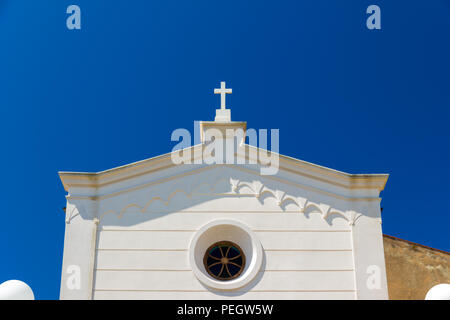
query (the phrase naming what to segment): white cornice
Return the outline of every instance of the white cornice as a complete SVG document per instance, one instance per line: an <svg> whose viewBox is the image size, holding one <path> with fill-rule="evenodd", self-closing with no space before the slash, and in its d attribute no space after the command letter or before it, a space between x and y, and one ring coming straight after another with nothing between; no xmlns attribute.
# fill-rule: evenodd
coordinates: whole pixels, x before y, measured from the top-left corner
<svg viewBox="0 0 450 320"><path fill-rule="evenodd" d="M177 165L173 164L171 158L172 153L168 153L159 156L140 161L106 170L92 173L88 172L58 172L66 192L72 187L87 188L97 188L131 179L143 175L171 168L177 167ZM279 169L290 173L347 189L375 189L379 192L383 190L389 176L388 174L350 174L279 154ZM193 161L196 151L201 150L203 145L199 144L182 150L184 151L191 152ZM247 149L259 150L261 149L248 145L243 145Z"/></svg>

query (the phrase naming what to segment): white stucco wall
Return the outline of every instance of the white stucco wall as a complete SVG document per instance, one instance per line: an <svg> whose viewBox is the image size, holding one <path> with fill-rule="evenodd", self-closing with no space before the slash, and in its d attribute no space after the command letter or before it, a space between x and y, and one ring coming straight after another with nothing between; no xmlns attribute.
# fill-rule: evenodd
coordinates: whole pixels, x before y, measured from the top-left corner
<svg viewBox="0 0 450 320"><path fill-rule="evenodd" d="M110 299L333 299L387 299L387 294L378 192L375 188L353 189L337 184L333 185L310 176L293 174L287 170L280 170L276 176L260 176L257 171L245 167L221 166L178 166L173 168L137 174L134 178L103 185L94 198L90 197L91 188L73 186L68 199L67 220L61 298ZM237 289L225 291L208 287L196 278L189 260L189 244L202 226L217 219L230 219L238 221L253 231L263 247L263 263L255 278L245 286ZM69 290L65 284L69 275L64 272L71 263L80 265L82 272L82 290ZM379 267L379 287L367 286L368 277L367 268L372 265Z"/></svg>

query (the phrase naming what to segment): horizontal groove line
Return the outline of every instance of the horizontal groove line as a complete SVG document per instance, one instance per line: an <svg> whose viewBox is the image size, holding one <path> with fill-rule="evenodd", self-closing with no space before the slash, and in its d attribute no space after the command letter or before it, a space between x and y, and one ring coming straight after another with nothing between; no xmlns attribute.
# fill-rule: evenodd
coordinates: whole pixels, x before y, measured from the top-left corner
<svg viewBox="0 0 450 320"><path fill-rule="evenodd" d="M261 229L259 230L254 230L252 231L259 232L306 232L304 233L313 232L329 232L333 233L338 232L351 232L351 230L267 230Z"/></svg>
<svg viewBox="0 0 450 320"><path fill-rule="evenodd" d="M269 252L273 251L276 252L285 252L283 251L290 252L350 252L353 250L351 249L264 249L264 251Z"/></svg>
<svg viewBox="0 0 450 320"><path fill-rule="evenodd" d="M155 290L133 289L94 289L94 291L103 292L204 292L211 293L210 291L206 290ZM232 293L239 293L260 292L306 292L304 293L313 292L356 292L356 290L252 290L248 291L232 291Z"/></svg>
<svg viewBox="0 0 450 320"><path fill-rule="evenodd" d="M276 270L272 269L274 270L265 270L260 272L352 272L355 270L353 269L332 269L314 270L306 270L308 269L300 270Z"/></svg>
<svg viewBox="0 0 450 320"><path fill-rule="evenodd" d="M351 249L264 249L265 252L350 252L353 250ZM95 250L100 251L165 251L169 252L174 251L188 251L188 249L167 249L133 248L98 248Z"/></svg>
<svg viewBox="0 0 450 320"><path fill-rule="evenodd" d="M165 229L102 229L99 231L116 232L196 232L199 230L191 230L175 229L171 230ZM254 232L281 232L279 233L288 232L306 232L304 233L313 232L329 232L333 233L338 232L351 232L351 230L279 230L259 229L253 229Z"/></svg>
<svg viewBox="0 0 450 320"><path fill-rule="evenodd" d="M115 271L120 272L124 271L125 272L129 271L132 272L138 272L142 271L147 272L186 272L193 271L190 269L124 269L102 268L96 268L95 271ZM280 269L267 269L269 270L265 270L259 271L259 273L268 272L352 272L355 270L353 269L333 269L327 270L329 269L317 270L313 269L307 270L308 269L300 270L288 269L284 270Z"/></svg>
<svg viewBox="0 0 450 320"><path fill-rule="evenodd" d="M212 213L227 213L231 214L236 213L253 213L251 214L270 213L281 214L285 213L292 214L305 214L297 210L288 210L284 211L278 210L254 210L250 211L234 210L222 210L218 211L212 210L180 210L173 213L178 213L182 214L189 213L203 213L207 214ZM144 213L147 214L157 214L162 215L166 214L171 211L159 211L153 212L149 211L145 211ZM130 210L126 212L132 214L143 214L143 213L142 211L138 210ZM309 214L320 214L319 210L314 212L310 212Z"/></svg>
<svg viewBox="0 0 450 320"><path fill-rule="evenodd" d="M95 271L116 271L120 272L124 271L135 272L145 271L146 272L156 272L160 271L165 272L184 272L193 271L190 269L177 269L179 270L173 269L116 269L110 268L112 269L106 268L96 268Z"/></svg>
<svg viewBox="0 0 450 320"><path fill-rule="evenodd" d="M143 248L98 248L95 250L100 251L162 251L166 252L177 251L188 251L188 249L153 249L147 248L149 249Z"/></svg>
<svg viewBox="0 0 450 320"><path fill-rule="evenodd" d="M195 232L198 230L179 230L173 229L175 230L154 229L100 229L100 231L117 232Z"/></svg>

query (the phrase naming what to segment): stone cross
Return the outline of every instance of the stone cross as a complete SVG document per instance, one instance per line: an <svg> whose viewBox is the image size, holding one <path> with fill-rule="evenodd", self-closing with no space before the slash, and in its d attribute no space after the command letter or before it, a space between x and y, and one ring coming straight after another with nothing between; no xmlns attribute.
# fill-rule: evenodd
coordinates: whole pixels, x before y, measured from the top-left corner
<svg viewBox="0 0 450 320"><path fill-rule="evenodd" d="M226 107L225 98L226 94L230 94L232 93L232 89L230 88L227 89L225 84L226 83L222 81L221 84L221 88L219 89L214 89L214 94L220 94L221 96L221 108L222 110L226 109Z"/></svg>

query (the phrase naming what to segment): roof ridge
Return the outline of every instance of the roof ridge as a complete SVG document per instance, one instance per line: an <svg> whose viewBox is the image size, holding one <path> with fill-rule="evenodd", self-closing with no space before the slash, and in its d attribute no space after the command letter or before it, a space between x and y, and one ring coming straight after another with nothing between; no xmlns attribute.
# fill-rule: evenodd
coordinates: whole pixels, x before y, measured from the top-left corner
<svg viewBox="0 0 450 320"><path fill-rule="evenodd" d="M439 249L431 247L421 244L407 240L393 236L385 234L382 235L385 237L390 238L395 240L399 240L410 244L413 245L418 246L435 251L437 251L445 254L450 255L450 252L449 252Z"/></svg>

